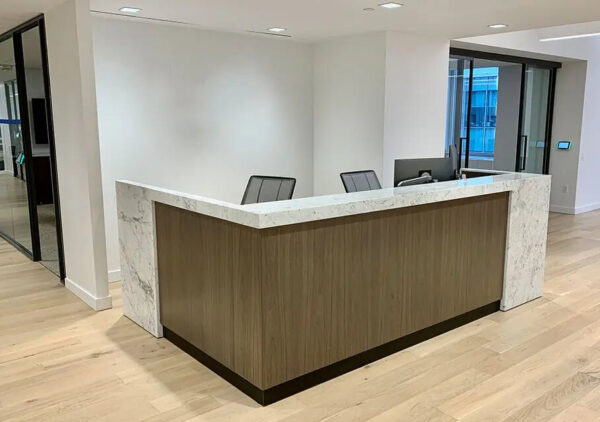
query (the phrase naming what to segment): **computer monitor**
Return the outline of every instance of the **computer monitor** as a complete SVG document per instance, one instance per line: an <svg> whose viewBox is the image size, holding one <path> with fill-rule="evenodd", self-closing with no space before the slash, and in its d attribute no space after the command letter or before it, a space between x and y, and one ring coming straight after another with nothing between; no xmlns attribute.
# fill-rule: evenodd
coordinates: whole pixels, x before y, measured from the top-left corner
<svg viewBox="0 0 600 422"><path fill-rule="evenodd" d="M419 159L399 160L395 160L394 186L398 186L400 182L421 178L428 175L431 176L431 181L434 182L439 181L439 182L452 180L456 179L455 165L449 156L444 158Z"/></svg>

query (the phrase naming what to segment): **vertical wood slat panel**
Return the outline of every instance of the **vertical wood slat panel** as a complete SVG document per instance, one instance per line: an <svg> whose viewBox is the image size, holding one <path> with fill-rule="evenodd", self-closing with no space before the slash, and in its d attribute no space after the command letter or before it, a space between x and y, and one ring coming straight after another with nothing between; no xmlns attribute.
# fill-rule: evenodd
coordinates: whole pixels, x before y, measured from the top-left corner
<svg viewBox="0 0 600 422"><path fill-rule="evenodd" d="M508 201L508 193L499 194L261 230L257 230L156 203L158 255L162 322L167 327L260 388L266 389L343 359L498 300L502 292Z"/></svg>
<svg viewBox="0 0 600 422"><path fill-rule="evenodd" d="M343 359L499 300L502 294L508 201L508 193L400 209L263 230L264 236L262 251L263 262L265 359L264 384L271 387ZM315 298L313 292L321 292Z"/></svg>
<svg viewBox="0 0 600 422"><path fill-rule="evenodd" d="M155 208L161 317L162 324L204 352L256 385L262 385L262 332L260 260L260 233L256 230L173 207L156 203Z"/></svg>

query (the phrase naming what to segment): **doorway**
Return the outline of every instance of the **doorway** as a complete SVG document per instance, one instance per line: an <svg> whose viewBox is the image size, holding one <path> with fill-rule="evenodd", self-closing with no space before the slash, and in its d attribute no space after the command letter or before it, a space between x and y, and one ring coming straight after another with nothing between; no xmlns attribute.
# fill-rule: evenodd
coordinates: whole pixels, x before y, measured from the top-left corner
<svg viewBox="0 0 600 422"><path fill-rule="evenodd" d="M55 152L44 22L42 15L0 36L0 235L32 259L39 262L64 280L65 272Z"/></svg>
<svg viewBox="0 0 600 422"><path fill-rule="evenodd" d="M556 70L560 67L560 63L551 62L465 50L451 49L448 78L448 115L446 135L446 149L455 144L460 152L462 167L544 174L549 173L549 163Z"/></svg>

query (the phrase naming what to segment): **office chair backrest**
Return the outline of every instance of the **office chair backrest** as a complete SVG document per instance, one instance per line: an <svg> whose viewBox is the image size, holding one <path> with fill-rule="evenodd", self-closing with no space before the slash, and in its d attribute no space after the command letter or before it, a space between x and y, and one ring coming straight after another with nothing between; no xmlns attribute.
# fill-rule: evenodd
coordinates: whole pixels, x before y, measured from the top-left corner
<svg viewBox="0 0 600 422"><path fill-rule="evenodd" d="M242 205L269 202L284 200L288 200L292 198L296 183L296 179L284 177L260 176L251 176L245 191L242 201Z"/></svg>
<svg viewBox="0 0 600 422"><path fill-rule="evenodd" d="M340 176L344 185L345 189L347 193L382 189L376 174L373 170L366 170L364 171L359 171L343 173Z"/></svg>

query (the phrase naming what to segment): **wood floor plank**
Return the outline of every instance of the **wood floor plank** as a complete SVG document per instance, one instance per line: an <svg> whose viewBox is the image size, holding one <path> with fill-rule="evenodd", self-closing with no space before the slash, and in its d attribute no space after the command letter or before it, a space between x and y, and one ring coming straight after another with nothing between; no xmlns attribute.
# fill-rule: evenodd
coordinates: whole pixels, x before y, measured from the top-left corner
<svg viewBox="0 0 600 422"><path fill-rule="evenodd" d="M411 398L380 413L369 420L371 421L428 420L432 417L438 418L441 420L456 420L436 409L436 406L472 388L492 376L475 369L469 369L453 377ZM396 402L393 399L391 403Z"/></svg>
<svg viewBox="0 0 600 422"><path fill-rule="evenodd" d="M577 405L572 405L564 410L554 417L549 420L551 422L577 422L596 421L600 421L600 413Z"/></svg>

